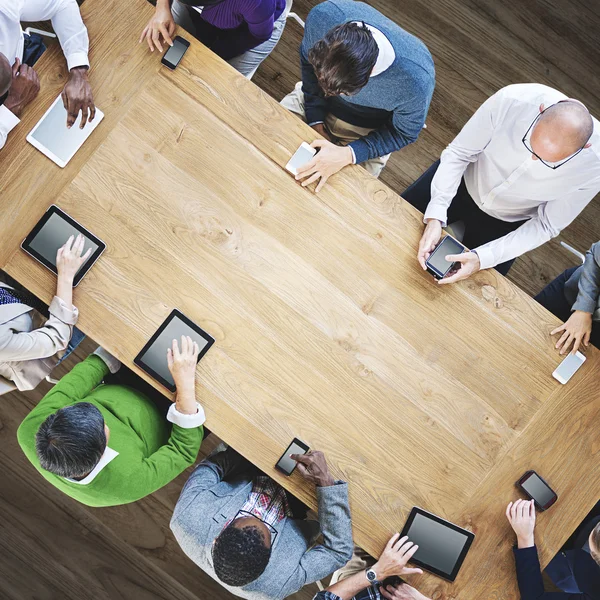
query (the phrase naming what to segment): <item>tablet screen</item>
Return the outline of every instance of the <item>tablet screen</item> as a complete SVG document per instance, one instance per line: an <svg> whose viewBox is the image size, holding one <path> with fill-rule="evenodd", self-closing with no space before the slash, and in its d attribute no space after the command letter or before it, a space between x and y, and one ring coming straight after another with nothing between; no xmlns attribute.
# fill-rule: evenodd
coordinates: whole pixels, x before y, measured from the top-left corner
<svg viewBox="0 0 600 600"><path fill-rule="evenodd" d="M192 341L197 342L199 349L198 361L206 352L214 341L212 337L190 321L178 311L174 311L136 358L134 362L173 392L176 386L168 368L167 357L167 351L172 345L173 340L176 339L181 349L181 335L191 337Z"/></svg>
<svg viewBox="0 0 600 600"><path fill-rule="evenodd" d="M474 538L472 533L415 507L401 535L408 535L409 540L420 547L411 560L429 570L448 579L454 580L470 546Z"/></svg>
<svg viewBox="0 0 600 600"><path fill-rule="evenodd" d="M60 213L53 213L39 231L31 240L28 247L40 255L47 261L56 267L56 257L58 249L66 243L70 236L77 237L81 231L61 217ZM85 243L82 255L91 247L93 256L100 246L85 236Z"/></svg>
<svg viewBox="0 0 600 600"><path fill-rule="evenodd" d="M97 108L94 121L88 123L80 130L81 116L81 111L71 129L67 128L67 112L63 105L62 99L59 97L27 137L35 141L37 145L49 150L63 165L69 161L102 119L103 115Z"/></svg>

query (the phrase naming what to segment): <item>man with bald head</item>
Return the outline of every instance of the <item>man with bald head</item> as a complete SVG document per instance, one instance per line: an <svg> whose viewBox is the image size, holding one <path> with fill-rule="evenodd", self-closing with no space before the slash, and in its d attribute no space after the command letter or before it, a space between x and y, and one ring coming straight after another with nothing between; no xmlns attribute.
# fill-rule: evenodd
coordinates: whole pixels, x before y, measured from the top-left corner
<svg viewBox="0 0 600 600"><path fill-rule="evenodd" d="M4 146L8 135L19 122L23 108L37 96L40 86L38 77L32 65L45 49L39 36L24 34L20 23L51 20L67 61L69 76L62 93L62 98L67 114L67 126L72 127L81 111L81 127L94 118L95 110L92 91L88 78L89 63L88 58L89 39L76 0L0 0L0 149Z"/></svg>
<svg viewBox="0 0 600 600"><path fill-rule="evenodd" d="M539 84L518 84L505 87L484 102L442 154L440 159L403 193L403 197L424 213L425 230L420 242L417 257L421 268L442 236L442 227L460 220L465 225L464 245L471 250L460 255L449 255L448 260L457 262L457 268L438 283L445 284L465 279L482 269L496 268L502 275L507 273L515 258L545 243L566 228L600 190L600 126L583 104L549 87Z"/></svg>

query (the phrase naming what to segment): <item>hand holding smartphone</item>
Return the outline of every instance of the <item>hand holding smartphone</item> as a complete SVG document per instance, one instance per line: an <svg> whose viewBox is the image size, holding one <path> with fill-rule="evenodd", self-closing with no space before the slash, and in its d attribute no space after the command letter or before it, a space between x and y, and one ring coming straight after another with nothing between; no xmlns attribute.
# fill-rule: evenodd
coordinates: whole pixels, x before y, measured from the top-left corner
<svg viewBox="0 0 600 600"><path fill-rule="evenodd" d="M298 169L302 167L308 163L316 153L316 149L312 148L308 143L304 142L301 145L284 168L296 177Z"/></svg>
<svg viewBox="0 0 600 600"><path fill-rule="evenodd" d="M428 271L437 279L442 279L447 276L457 263L447 261L445 257L451 255L461 254L466 251L466 247L453 237L447 234L437 245L433 250L425 262Z"/></svg>
<svg viewBox="0 0 600 600"><path fill-rule="evenodd" d="M275 466L276 469L288 476L290 476L297 466L297 462L291 458L291 455L297 454L300 455L306 454L309 450L309 446L297 438L294 438L293 440L279 460Z"/></svg>
<svg viewBox="0 0 600 600"><path fill-rule="evenodd" d="M525 473L515 484L518 488L526 494L529 499L533 500L538 510L543 511L547 509L555 503L557 499L557 495L543 479L534 471L530 470Z"/></svg>

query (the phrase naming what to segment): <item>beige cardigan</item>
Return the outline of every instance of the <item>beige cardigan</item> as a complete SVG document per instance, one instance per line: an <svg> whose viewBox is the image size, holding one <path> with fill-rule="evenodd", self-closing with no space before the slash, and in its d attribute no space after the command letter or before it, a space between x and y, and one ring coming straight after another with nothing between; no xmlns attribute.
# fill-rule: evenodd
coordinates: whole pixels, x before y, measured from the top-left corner
<svg viewBox="0 0 600 600"><path fill-rule="evenodd" d="M33 308L21 303L0 305L0 381L3 391L7 391L7 385L22 391L34 389L52 370L61 358L56 353L62 353L67 347L72 334L72 330L78 319L78 310L74 306L72 311L60 298L54 297L49 308L50 317L40 328L34 328L34 320L44 319ZM11 287L0 283L1 287L9 288Z"/></svg>

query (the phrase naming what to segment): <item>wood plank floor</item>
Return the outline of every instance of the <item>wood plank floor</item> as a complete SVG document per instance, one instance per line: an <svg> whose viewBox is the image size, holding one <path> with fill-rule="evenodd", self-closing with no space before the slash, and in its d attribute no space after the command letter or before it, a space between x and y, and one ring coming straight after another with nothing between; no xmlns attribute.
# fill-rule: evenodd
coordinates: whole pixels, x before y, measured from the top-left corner
<svg viewBox="0 0 600 600"><path fill-rule="evenodd" d="M95 510L78 504L47 485L27 462L18 447L15 434L18 424L49 388L46 383L28 394L9 394L0 398L0 504L3 516L0 522L0 598L14 600L101 600L224 599L232 597L200 571L181 553L168 528L169 518L187 473L153 496L129 506ZM381 178L399 193L435 160L481 102L501 87L513 82L536 81L549 84L583 101L597 117L600 113L600 82L597 67L600 62L600 48L597 43L600 11L595 4L577 0L444 0L370 0L371 4L425 41L434 56L437 72L437 85L427 123L428 127L416 143L393 156ZM600 203L597 198L562 236L517 261L509 277L532 296L561 271L575 263L575 259L558 245L561 238L583 251L600 238ZM303 32L297 23L290 21L279 45L255 76L254 82L280 100L299 79L298 46ZM59 376L96 347L90 339L60 368ZM294 9L303 19L317 0L295 0ZM316 590L313 585L295 596L295 600L309 600ZM201 454L209 453L217 440L207 440Z"/></svg>

